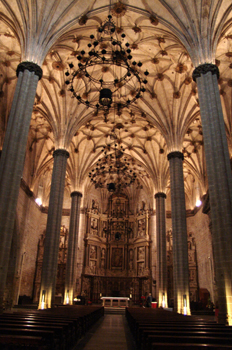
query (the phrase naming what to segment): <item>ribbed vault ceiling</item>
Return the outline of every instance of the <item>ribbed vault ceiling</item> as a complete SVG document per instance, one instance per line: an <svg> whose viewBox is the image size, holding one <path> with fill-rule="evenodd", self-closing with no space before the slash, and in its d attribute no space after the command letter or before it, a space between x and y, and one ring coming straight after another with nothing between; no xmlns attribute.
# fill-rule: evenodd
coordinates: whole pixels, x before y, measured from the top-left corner
<svg viewBox="0 0 232 350"><path fill-rule="evenodd" d="M146 0L140 1L111 2L111 13L119 33L123 32L126 36L122 41L123 45L128 42L131 48L133 60L142 62L142 67L135 67L140 72L148 71L146 90L133 105L120 111L112 109L107 114L102 111L97 112L73 98L65 81L69 63L77 64L76 56L83 50L88 54L88 46L90 35L99 36L98 29L109 13L109 2L100 0L92 1L2 1L0 3L0 100L0 138L1 147L16 83L16 69L21 60L32 60L42 66L43 76L38 85L29 135L27 157L30 167L24 170L24 177L33 191L37 192L40 185L44 192L43 202L47 206L53 164L52 155L55 148L66 148L70 154L67 167L66 186L70 191L77 190L87 191L91 189L88 173L96 168L96 163L102 156L102 147L116 142L125 149L125 153L131 160L130 166L136 173L140 183L146 193L153 194L158 191L169 192L169 176L167 154L172 151L183 151L185 157L184 164L185 187L189 207L193 209L196 190L202 195L207 191L207 181L204 157L204 147L198 97L197 87L192 78L193 68L200 63L209 62L216 62L220 71L219 88L221 96L230 153L232 155L231 119L232 69L232 37L230 1L153 1ZM87 99L91 94L85 77L79 77L78 81L83 99ZM118 139L109 139L113 129ZM133 96L133 86L127 95ZM99 69L99 76L104 73Z"/></svg>

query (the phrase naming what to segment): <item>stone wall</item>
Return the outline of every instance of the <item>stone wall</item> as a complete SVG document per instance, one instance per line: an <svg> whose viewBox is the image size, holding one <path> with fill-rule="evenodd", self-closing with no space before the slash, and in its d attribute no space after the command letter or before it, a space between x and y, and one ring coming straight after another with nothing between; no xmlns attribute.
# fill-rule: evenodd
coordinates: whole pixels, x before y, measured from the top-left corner
<svg viewBox="0 0 232 350"><path fill-rule="evenodd" d="M195 237L196 243L198 273L199 289L207 289L210 293L211 299L214 303L216 297L215 292L214 265L211 234L209 227L209 219L207 215L202 213L201 208L195 215L195 216L187 218L187 227L188 233L192 232L194 237Z"/></svg>
<svg viewBox="0 0 232 350"><path fill-rule="evenodd" d="M19 295L21 296L25 295L31 298L33 291L33 282L34 278L37 253L37 248L39 236L44 230L46 227L47 214L42 213L32 197L28 197L24 191L20 189L17 208L17 213L19 222L20 234L20 238L19 261L22 266L19 266L21 278L20 288Z"/></svg>

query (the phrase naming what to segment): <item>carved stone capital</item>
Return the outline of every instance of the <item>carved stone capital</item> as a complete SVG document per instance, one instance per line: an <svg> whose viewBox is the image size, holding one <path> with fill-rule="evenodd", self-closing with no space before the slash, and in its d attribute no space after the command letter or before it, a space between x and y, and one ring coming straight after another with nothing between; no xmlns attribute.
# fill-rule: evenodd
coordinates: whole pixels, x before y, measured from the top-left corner
<svg viewBox="0 0 232 350"><path fill-rule="evenodd" d="M192 76L193 79L196 83L196 79L202 75L203 74L205 74L211 71L212 75L216 74L218 79L219 79L219 71L218 67L214 64L209 63L205 63L205 64L200 65L194 69Z"/></svg>
<svg viewBox="0 0 232 350"><path fill-rule="evenodd" d="M18 66L16 72L17 78L19 74L19 72L24 72L24 70L29 70L27 71L33 72L39 77L39 81L42 77L43 72L41 68L41 67L36 64L32 62L27 62L21 62Z"/></svg>
<svg viewBox="0 0 232 350"><path fill-rule="evenodd" d="M53 152L53 157L58 156L66 156L64 157L69 158L69 152L63 149L58 149Z"/></svg>
<svg viewBox="0 0 232 350"><path fill-rule="evenodd" d="M82 193L78 191L74 191L71 193L71 197L77 196L82 197Z"/></svg>
<svg viewBox="0 0 232 350"><path fill-rule="evenodd" d="M159 192L155 194L155 198L166 198L166 194L162 192Z"/></svg>
<svg viewBox="0 0 232 350"><path fill-rule="evenodd" d="M169 160L173 158L179 158L183 160L184 160L184 158L183 153L178 151L173 151L175 152L171 152L167 155L167 159Z"/></svg>

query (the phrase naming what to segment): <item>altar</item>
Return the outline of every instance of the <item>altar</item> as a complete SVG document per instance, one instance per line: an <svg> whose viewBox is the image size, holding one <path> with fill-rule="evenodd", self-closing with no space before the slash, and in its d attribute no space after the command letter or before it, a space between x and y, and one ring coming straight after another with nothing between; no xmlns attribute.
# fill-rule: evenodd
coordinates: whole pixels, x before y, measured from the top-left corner
<svg viewBox="0 0 232 350"><path fill-rule="evenodd" d="M109 300L110 302L110 306L113 306L113 302L114 300L118 302L118 306L121 306L121 301L125 301L126 303L126 307L128 307L128 302L129 298L127 297L101 297L102 301L102 305L104 308L106 300Z"/></svg>

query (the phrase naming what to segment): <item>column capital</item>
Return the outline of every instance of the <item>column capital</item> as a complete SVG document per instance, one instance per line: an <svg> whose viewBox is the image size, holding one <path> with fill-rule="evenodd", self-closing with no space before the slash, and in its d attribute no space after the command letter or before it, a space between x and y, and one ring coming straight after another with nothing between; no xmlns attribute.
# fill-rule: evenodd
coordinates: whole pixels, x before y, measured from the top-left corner
<svg viewBox="0 0 232 350"><path fill-rule="evenodd" d="M155 198L166 198L166 194L162 192L159 192L155 194Z"/></svg>
<svg viewBox="0 0 232 350"><path fill-rule="evenodd" d="M77 196L82 197L82 193L78 191L73 191L70 196L72 197Z"/></svg>
<svg viewBox="0 0 232 350"><path fill-rule="evenodd" d="M179 158L183 160L184 160L184 158L183 153L178 151L173 151L175 152L171 152L167 155L167 159L169 160L173 158Z"/></svg>
<svg viewBox="0 0 232 350"><path fill-rule="evenodd" d="M211 72L213 76L215 74L217 75L217 79L219 79L219 71L218 67L214 64L208 63L204 63L206 64L202 64L195 68L192 74L192 77L195 82L197 81L195 80L203 74L207 74L205 73Z"/></svg>
<svg viewBox="0 0 232 350"><path fill-rule="evenodd" d="M53 157L58 156L66 156L66 158L69 158L69 152L64 149L58 149L53 152Z"/></svg>
<svg viewBox="0 0 232 350"><path fill-rule="evenodd" d="M41 67L34 63L33 62L25 61L26 62L21 62L18 66L16 72L17 78L19 74L19 72L24 72L24 70L29 70L27 71L33 72L39 77L39 81L42 77L43 72L41 68Z"/></svg>

